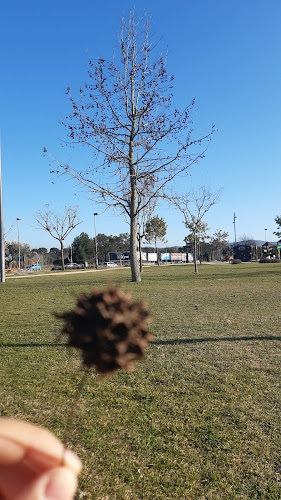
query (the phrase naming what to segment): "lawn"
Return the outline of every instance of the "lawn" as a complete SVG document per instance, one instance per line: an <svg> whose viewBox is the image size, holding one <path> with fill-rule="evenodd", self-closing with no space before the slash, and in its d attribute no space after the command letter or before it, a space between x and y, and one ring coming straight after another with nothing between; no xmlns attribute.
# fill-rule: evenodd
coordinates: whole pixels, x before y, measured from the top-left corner
<svg viewBox="0 0 281 500"><path fill-rule="evenodd" d="M280 326L281 264L201 265L196 276L191 265L165 266L144 269L141 283L131 284L129 269L10 278L0 286L1 336L0 415L22 418L49 428L62 440L69 410L82 374L79 354L64 347L64 339L57 339L61 324L52 314L73 308L76 293L89 290L91 284L103 288L110 278L114 284L121 284L123 289L131 289L135 298L147 300L154 319L152 326L154 340L148 350L145 362L139 363L131 374L121 372L111 378L99 378L93 373L88 379L78 403L75 420L67 438L67 445L77 452L84 464L77 499L90 500L130 500L277 499L281 498L280 450Z"/></svg>

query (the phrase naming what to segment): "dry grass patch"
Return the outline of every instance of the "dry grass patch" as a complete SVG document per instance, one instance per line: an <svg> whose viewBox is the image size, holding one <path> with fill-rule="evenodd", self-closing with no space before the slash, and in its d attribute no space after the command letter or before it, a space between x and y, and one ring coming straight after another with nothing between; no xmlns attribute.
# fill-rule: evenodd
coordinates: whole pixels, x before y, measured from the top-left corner
<svg viewBox="0 0 281 500"><path fill-rule="evenodd" d="M1 320L1 414L23 418L47 426L62 438L70 405L81 377L78 354L65 350L61 341L53 345L60 325L51 312L70 309L74 303L73 292L88 290L91 285L104 286L110 276L114 283L121 282L124 289L132 289L135 299L147 299L154 319L153 328L155 339L148 351L146 362L139 364L131 375L120 373L115 378L98 380L94 375L89 378L78 405L78 413L68 444L78 452L84 463L84 469L77 498L121 500L154 499L264 499L279 500L280 496L280 337L280 265L264 266L257 264L230 266L200 265L198 277L194 275L192 266L167 266L144 269L141 284L131 284L129 270L60 276L45 276L20 280L9 280L0 288Z"/></svg>

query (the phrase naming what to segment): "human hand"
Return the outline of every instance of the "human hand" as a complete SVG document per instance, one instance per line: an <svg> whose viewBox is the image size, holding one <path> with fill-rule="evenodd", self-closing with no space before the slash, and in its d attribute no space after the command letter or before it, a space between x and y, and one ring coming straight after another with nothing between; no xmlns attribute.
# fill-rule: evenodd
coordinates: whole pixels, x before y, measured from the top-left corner
<svg viewBox="0 0 281 500"><path fill-rule="evenodd" d="M77 478L81 470L81 462L71 450L64 450L63 444L49 431L26 422L12 419L0 418L0 500L72 500L77 487Z"/></svg>

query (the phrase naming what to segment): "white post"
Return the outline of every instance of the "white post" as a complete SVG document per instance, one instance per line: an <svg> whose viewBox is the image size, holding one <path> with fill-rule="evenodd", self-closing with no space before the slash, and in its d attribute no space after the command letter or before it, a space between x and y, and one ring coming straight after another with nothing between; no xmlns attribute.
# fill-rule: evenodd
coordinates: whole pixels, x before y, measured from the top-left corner
<svg viewBox="0 0 281 500"><path fill-rule="evenodd" d="M1 278L1 282L5 282L5 249L4 240L3 221L2 200L2 180L1 159L1 136L0 138L0 260Z"/></svg>

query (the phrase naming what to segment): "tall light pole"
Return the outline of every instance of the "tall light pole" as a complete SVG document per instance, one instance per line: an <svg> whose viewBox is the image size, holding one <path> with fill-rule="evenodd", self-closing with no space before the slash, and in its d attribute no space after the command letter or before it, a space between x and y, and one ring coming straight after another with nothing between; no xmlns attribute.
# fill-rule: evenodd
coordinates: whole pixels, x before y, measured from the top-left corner
<svg viewBox="0 0 281 500"><path fill-rule="evenodd" d="M3 222L2 201L2 180L1 159L1 137L0 139L0 262L1 278L1 282L5 282L5 250L4 239Z"/></svg>
<svg viewBox="0 0 281 500"><path fill-rule="evenodd" d="M235 245L237 241L236 240L236 217L237 219L235 212L234 213L234 221L233 219L234 229L235 241Z"/></svg>
<svg viewBox="0 0 281 500"><path fill-rule="evenodd" d="M267 242L266 237L267 228L264 229L265 233L265 242Z"/></svg>
<svg viewBox="0 0 281 500"><path fill-rule="evenodd" d="M100 215L100 213L96 213L92 214L94 215L94 223L95 239L95 259L96 269L98 269L98 260L97 249L97 245L96 228L96 216Z"/></svg>
<svg viewBox="0 0 281 500"><path fill-rule="evenodd" d="M19 267L19 271L21 270L20 261L21 256L20 253L20 245L19 230L19 221L23 219L20 218L15 219L17 220L17 224L18 238L18 253Z"/></svg>

